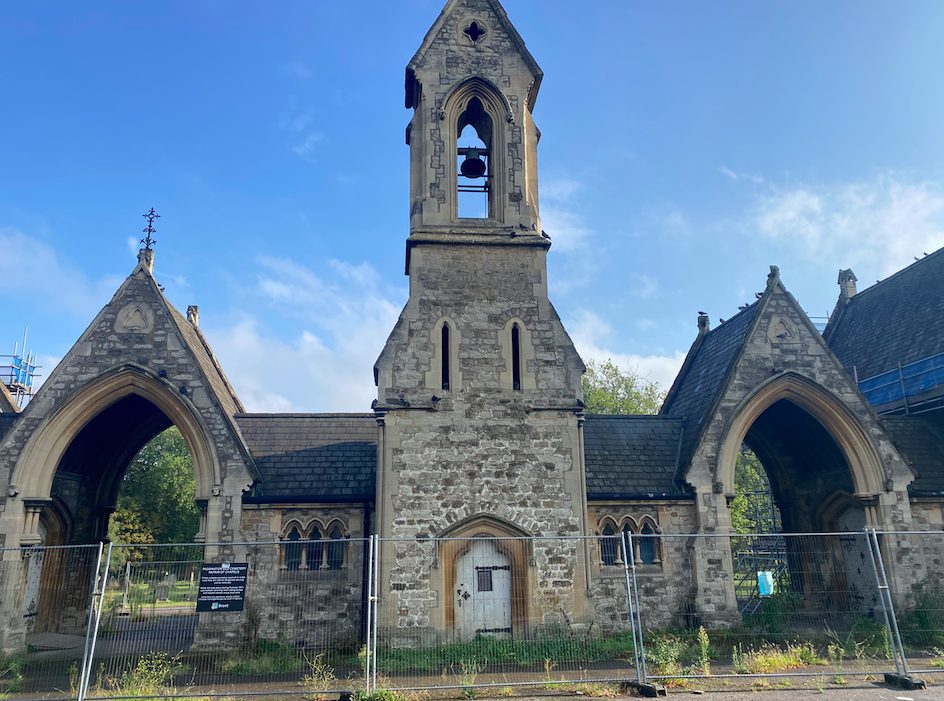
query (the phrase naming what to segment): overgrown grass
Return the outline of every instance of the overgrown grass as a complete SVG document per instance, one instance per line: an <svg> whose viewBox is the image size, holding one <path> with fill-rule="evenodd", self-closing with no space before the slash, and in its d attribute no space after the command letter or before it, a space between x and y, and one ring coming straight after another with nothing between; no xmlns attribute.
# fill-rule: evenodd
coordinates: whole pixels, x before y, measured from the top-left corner
<svg viewBox="0 0 944 701"><path fill-rule="evenodd" d="M545 660L551 660L556 663L577 662L593 662L619 659L631 655L633 647L631 633L626 633L600 638L585 636L557 636L534 640L518 640L483 637L470 641L453 643L435 647L417 648L396 648L382 647L378 652L377 659L378 669L387 672L426 672L439 670L444 667L459 667L468 660L493 661L522 666L543 665Z"/></svg>
<svg viewBox="0 0 944 701"><path fill-rule="evenodd" d="M764 645L758 648L749 647L746 651L739 645L732 650L732 665L735 672L739 674L764 674L788 671L814 665L826 665L827 661L817 653L812 644L796 642L782 647L770 644Z"/></svg>
<svg viewBox="0 0 944 701"><path fill-rule="evenodd" d="M295 647L282 641L259 639L251 648L240 650L224 660L220 666L221 671L230 674L244 676L268 675L299 671L305 668L305 659Z"/></svg>
<svg viewBox="0 0 944 701"><path fill-rule="evenodd" d="M19 691L23 680L23 662L20 656L12 656L0 655L0 689L3 692L14 692Z"/></svg>

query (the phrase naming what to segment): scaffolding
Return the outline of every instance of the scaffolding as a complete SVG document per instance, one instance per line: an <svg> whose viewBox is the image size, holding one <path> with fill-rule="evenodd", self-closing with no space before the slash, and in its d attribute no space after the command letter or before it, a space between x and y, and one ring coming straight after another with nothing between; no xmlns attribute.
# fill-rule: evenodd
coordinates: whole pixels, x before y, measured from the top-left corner
<svg viewBox="0 0 944 701"><path fill-rule="evenodd" d="M13 353L9 355L0 355L0 380L12 397L16 405L22 409L28 402L34 392L34 381L40 375L36 372L41 367L37 364L35 351L27 350L27 329L24 327L22 346L18 341L14 341Z"/></svg>
<svg viewBox="0 0 944 701"><path fill-rule="evenodd" d="M871 405L875 406L879 413L896 413L913 414L940 408L944 401L944 352L906 364L899 363L895 369L858 381L859 388Z"/></svg>

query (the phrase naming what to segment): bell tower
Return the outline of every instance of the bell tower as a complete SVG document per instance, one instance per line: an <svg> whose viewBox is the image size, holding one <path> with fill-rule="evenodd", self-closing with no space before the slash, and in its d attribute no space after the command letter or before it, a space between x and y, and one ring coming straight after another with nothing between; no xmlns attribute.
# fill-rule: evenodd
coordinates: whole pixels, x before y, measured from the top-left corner
<svg viewBox="0 0 944 701"><path fill-rule="evenodd" d="M537 178L537 145L540 134L531 116L543 74L498 1L461 0L448 3L406 68L406 106L415 112L406 133L411 155L411 236L419 238L457 233L498 236L540 236Z"/></svg>
<svg viewBox="0 0 944 701"><path fill-rule="evenodd" d="M449 0L406 69L406 106L414 111L406 134L410 150L411 208L405 267L410 280L408 300L374 368L378 394L374 407L379 423L376 522L380 535L419 538L443 536L575 536L587 533L586 482L583 454L581 376L585 368L548 297L546 258L552 242L541 230L537 182L537 130L531 114L543 74L497 0ZM566 599L578 614L586 609L587 555L578 539L535 544L535 561L564 562L565 574L541 573L513 563L512 580L522 587L553 579L561 585L533 591L522 600L534 601L529 625L542 625ZM432 621L440 614L426 608L436 601L449 602L457 589L448 580L452 565L426 570L416 563L398 561L383 574L388 585L410 574L412 595L427 587L430 596L400 597L393 611L409 610L409 620Z"/></svg>

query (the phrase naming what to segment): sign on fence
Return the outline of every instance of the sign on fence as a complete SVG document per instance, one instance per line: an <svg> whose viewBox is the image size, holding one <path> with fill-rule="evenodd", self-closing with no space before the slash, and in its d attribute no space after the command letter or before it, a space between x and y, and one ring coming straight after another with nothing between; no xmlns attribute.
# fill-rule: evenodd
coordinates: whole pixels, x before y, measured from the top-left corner
<svg viewBox="0 0 944 701"><path fill-rule="evenodd" d="M216 564L210 563L202 565L196 605L196 612L238 612L243 611L244 607L247 577L248 573L248 563L222 563Z"/></svg>

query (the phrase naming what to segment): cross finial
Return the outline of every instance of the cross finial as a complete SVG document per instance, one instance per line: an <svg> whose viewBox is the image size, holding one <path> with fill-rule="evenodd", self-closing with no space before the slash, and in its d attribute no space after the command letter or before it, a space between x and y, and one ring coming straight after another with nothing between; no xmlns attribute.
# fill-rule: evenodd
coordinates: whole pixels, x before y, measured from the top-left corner
<svg viewBox="0 0 944 701"><path fill-rule="evenodd" d="M141 231L146 232L146 237L140 240L146 250L151 250L156 241L157 240L152 238L152 234L156 232L156 229L153 225L155 220L161 217L152 206L149 211L149 212L142 215L147 221L149 225Z"/></svg>

